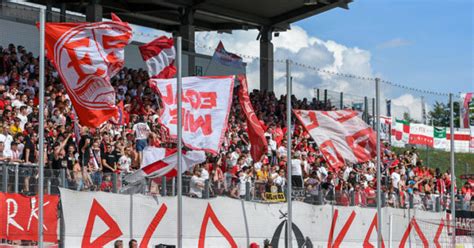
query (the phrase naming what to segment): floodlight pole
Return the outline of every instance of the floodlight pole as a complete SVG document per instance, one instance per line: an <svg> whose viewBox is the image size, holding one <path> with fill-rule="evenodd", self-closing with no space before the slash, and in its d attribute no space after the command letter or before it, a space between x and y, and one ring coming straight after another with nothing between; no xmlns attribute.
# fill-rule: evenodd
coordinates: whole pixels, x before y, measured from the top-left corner
<svg viewBox="0 0 474 248"><path fill-rule="evenodd" d="M377 233L377 247L382 248L382 223L381 200L381 168L380 145L380 87L380 79L376 77L375 81L376 95L376 114L375 118L376 132L376 159L377 167L376 165L377 171L377 224L378 228Z"/></svg>
<svg viewBox="0 0 474 248"><path fill-rule="evenodd" d="M183 209L182 202L182 38L180 35L176 40L177 53L176 56L177 78L177 139L178 137L177 146L178 165L177 172L177 189L178 211L177 221L178 219L177 228L178 237L177 244L178 248L183 248L182 239L183 235L182 226L183 222L182 218L183 214L182 213Z"/></svg>
<svg viewBox="0 0 474 248"><path fill-rule="evenodd" d="M291 70L290 69L291 61L287 59L286 62L286 69L287 91L287 98L286 96L287 104L286 108L287 128L287 187L287 210L288 214L287 225L286 232L287 230L287 248L292 248L292 183L291 178L292 180L291 157L292 142L291 131L291 95L292 95Z"/></svg>
<svg viewBox="0 0 474 248"><path fill-rule="evenodd" d="M453 94L451 93L449 94L450 110L450 152L451 174L451 206L452 228L452 247L456 247L456 225L455 202L455 193L456 195L455 189L456 181L455 172L454 147L455 149L454 142L454 113Z"/></svg>

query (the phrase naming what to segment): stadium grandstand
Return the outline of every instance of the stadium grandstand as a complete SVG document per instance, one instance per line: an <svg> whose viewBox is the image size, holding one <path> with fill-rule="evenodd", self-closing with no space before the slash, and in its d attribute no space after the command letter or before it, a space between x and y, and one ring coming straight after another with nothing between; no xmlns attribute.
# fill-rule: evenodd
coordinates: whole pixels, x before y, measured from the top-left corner
<svg viewBox="0 0 474 248"><path fill-rule="evenodd" d="M451 169L433 167L424 159L415 145L393 150L388 138L380 148L380 178L377 178L376 155L362 162L346 162L336 168L302 119L302 112L287 116L287 96L273 93L273 50L272 37L288 30L291 23L338 7L347 8L351 0L331 0L278 1L278 6L269 0L239 1L143 1L137 0L115 1L47 1L0 1L0 222L0 247L139 247L291 247L377 247L377 232L381 233L383 247L450 247L454 235L458 244L471 247L474 233L472 224L474 207L472 175L466 175L453 186ZM246 73L246 64L235 66L216 62L216 57L195 53L194 31L229 32L240 29L259 29L260 55L264 60L260 64L260 88L248 92L249 101L258 120L266 147L255 159L253 139L241 93L245 81L241 78L230 84L229 106L217 151L206 152L204 159L187 167L178 186L176 174L147 175L147 166L168 163L179 142L163 120L166 98L150 81L149 65L140 52L144 43L132 40L124 49L124 67L119 68L110 80L119 114L94 127L85 124L67 85L63 70L57 70L57 62L46 60L44 71L44 109L40 109L40 46L36 24L41 8L46 9L46 22L99 22L106 18L114 19L113 13L131 24L162 30L183 38L182 75L186 78L197 76L241 75ZM330 100L299 98L292 94L290 101L292 108L299 111L339 111L338 105ZM41 189L45 191L42 216L43 230L38 232L38 193ZM179 204L183 207L181 237L178 232L177 215ZM187 159L195 149L185 140L183 156ZM40 139L40 112L44 112L44 139ZM451 226L451 205L456 208L456 227ZM381 226L377 223L377 202L382 209ZM150 160L150 152L162 154L158 162ZM180 204L176 200L180 189L183 196ZM40 162L44 163L44 174L40 176ZM40 152L40 140L44 140L44 152ZM44 175L44 188L40 189L40 180ZM130 178L141 176L138 184ZM287 141L287 133L291 133L291 145ZM292 211L287 209L288 201L292 202ZM455 194L455 203L449 196ZM381 191L377 198L377 185ZM291 182L291 193L287 186Z"/></svg>

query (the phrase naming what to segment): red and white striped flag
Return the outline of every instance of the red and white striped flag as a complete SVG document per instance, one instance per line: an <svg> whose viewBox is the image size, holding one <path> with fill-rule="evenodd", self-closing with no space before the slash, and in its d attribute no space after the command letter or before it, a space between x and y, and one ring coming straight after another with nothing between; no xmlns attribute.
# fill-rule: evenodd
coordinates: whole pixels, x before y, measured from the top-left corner
<svg viewBox="0 0 474 248"><path fill-rule="evenodd" d="M177 149L160 148L149 146L144 149L141 169L132 174L127 176L124 180L129 184L133 184L145 178L158 178L164 176L169 177L173 177L177 176ZM206 160L205 152L201 151L183 151L182 162L182 172L187 171L197 164L202 163Z"/></svg>
<svg viewBox="0 0 474 248"><path fill-rule="evenodd" d="M376 156L376 141L375 132L362 119L358 117L356 111L343 110L333 111L321 111L299 110L294 110L295 115L318 145L323 155L330 166L336 171L347 162L352 163L360 163L365 162Z"/></svg>
<svg viewBox="0 0 474 248"><path fill-rule="evenodd" d="M174 46L174 42L172 38L167 38L166 36L162 36L146 44L141 46L140 45L139 49L143 59L147 65L150 78L172 78L176 73L176 69L174 65L175 58L176 54Z"/></svg>

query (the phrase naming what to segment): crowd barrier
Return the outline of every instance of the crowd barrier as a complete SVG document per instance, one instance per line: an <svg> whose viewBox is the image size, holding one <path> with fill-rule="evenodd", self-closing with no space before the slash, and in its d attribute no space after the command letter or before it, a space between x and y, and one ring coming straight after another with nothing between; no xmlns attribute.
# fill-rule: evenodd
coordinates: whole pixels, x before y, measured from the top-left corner
<svg viewBox="0 0 474 248"><path fill-rule="evenodd" d="M59 194L59 187L80 191L100 191L118 193L136 193L166 196L177 196L176 178L160 178L156 180L149 180L142 188L135 188L130 191L126 191L127 186L123 179L124 174L116 173L89 173L79 183L67 175L66 169L55 170L46 168L45 173L45 194ZM300 201L315 205L334 205L345 206L376 207L375 195L369 196L363 191L353 192L355 191L325 189L318 187L313 189L303 188L292 188L292 200ZM230 183L229 185L214 183L209 180L205 180L202 195L204 199L220 196L227 196L255 202L286 202L287 196L286 188L274 190L263 182L255 181L246 183L244 196L232 195L229 191L239 187L238 183ZM0 167L0 191L5 192L28 194L36 194L38 174L36 164L3 163ZM438 212L448 210L450 202L449 195L432 194L427 197L421 192L417 198L410 194L405 194L405 197L397 195L396 199L388 200L386 194L382 194L382 207L387 206L397 208L414 208L429 211ZM463 195L456 195L456 210L474 210L474 201L465 202ZM182 176L183 195L189 195L189 188L190 176Z"/></svg>

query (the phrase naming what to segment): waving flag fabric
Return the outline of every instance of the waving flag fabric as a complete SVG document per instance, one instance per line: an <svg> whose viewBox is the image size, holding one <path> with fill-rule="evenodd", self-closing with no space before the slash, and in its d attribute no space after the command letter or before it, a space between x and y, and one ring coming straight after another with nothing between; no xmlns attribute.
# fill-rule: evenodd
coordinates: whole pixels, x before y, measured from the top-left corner
<svg viewBox="0 0 474 248"><path fill-rule="evenodd" d="M461 124L462 124L461 128L469 128L470 124L470 115L469 117L470 102L471 102L473 98L473 94L472 92L470 93L461 93L462 106L461 107L461 120L462 118Z"/></svg>
<svg viewBox="0 0 474 248"><path fill-rule="evenodd" d="M184 77L182 80L182 103L183 143L188 147L194 150L202 150L217 154L222 144L224 138L224 134L227 127L228 117L231 105L234 81L234 76L217 76L215 77ZM150 87L159 94L162 101L163 107L159 120L169 131L170 136L175 139L177 138L177 114L176 79L150 79Z"/></svg>
<svg viewBox="0 0 474 248"><path fill-rule="evenodd" d="M347 110L327 111L294 110L295 115L318 145L324 157L331 167L336 171L343 166L345 162L354 163L358 163L365 162L373 158L376 154L376 141L375 132L358 116L356 111Z"/></svg>
<svg viewBox="0 0 474 248"><path fill-rule="evenodd" d="M143 157L141 169L125 177L125 181L130 184L133 184L145 178L151 178L149 179L158 178L163 176L170 177L175 177L177 174L177 165L178 161L177 156L177 149L172 149L160 148L149 146L143 151ZM183 151L182 170L183 172L188 170L196 164L202 163L207 159L204 151Z"/></svg>
<svg viewBox="0 0 474 248"><path fill-rule="evenodd" d="M220 41L218 45L215 50L212 60L216 61L221 64L227 66L232 67L239 68L241 69L245 67L244 63L241 57L233 53L228 52L224 47L223 43Z"/></svg>
<svg viewBox="0 0 474 248"><path fill-rule="evenodd" d="M243 75L238 75L238 81L240 82L240 86L238 94L239 99L242 110L246 117L247 123L247 130L249 138L251 144L250 153L254 161L259 161L263 154L266 154L268 145L264 134L265 132L262 127L258 118L255 113L249 97L248 91L247 78Z"/></svg>
<svg viewBox="0 0 474 248"><path fill-rule="evenodd" d="M175 76L176 72L176 68L174 65L176 54L173 39L165 36L162 36L146 44L139 47L140 52L143 59L146 63L148 71L150 78L171 78Z"/></svg>
<svg viewBox="0 0 474 248"><path fill-rule="evenodd" d="M113 14L113 21L90 23L46 23L45 38L48 59L54 64L76 111L81 125L91 127L96 127L113 117L117 116L116 96L115 91L110 82L110 78L117 74L124 64L124 48L132 39L132 30L128 24L121 21Z"/></svg>

